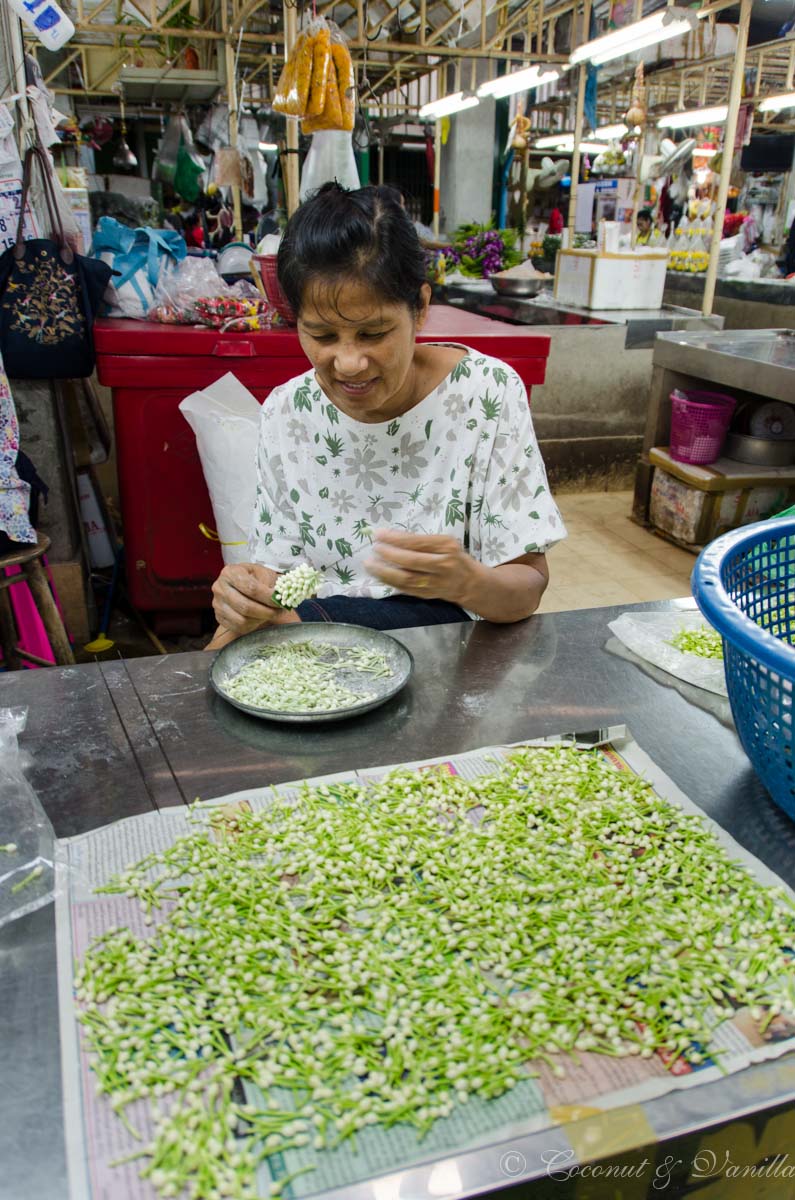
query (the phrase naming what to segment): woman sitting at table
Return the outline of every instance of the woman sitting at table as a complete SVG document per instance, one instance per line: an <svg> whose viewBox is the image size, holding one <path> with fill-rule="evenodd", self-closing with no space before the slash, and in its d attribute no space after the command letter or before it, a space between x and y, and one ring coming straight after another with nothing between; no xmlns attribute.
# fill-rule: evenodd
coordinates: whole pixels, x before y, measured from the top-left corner
<svg viewBox="0 0 795 1200"><path fill-rule="evenodd" d="M354 623L384 629L479 619L504 623L527 619L536 609L549 579L544 551L566 533L550 494L523 384L515 372L500 361L455 344L417 344L416 336L427 320L431 294L423 254L412 223L389 189L367 187L351 192L329 183L299 208L289 222L279 252L278 279L297 316L299 343L314 369L274 389L263 404L258 453L258 483L248 562L226 566L212 588L218 628L209 650L264 625L319 620ZM271 606L276 577L304 561L326 576L317 597L288 612Z"/></svg>

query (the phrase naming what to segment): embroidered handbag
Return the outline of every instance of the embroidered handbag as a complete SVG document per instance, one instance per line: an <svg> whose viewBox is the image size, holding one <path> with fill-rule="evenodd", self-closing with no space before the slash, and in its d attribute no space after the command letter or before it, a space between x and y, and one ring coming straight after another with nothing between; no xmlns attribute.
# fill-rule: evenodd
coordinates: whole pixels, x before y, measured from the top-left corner
<svg viewBox="0 0 795 1200"><path fill-rule="evenodd" d="M107 264L75 254L66 243L56 201L53 182L44 151L39 147L31 147L25 156L19 225L15 244L0 256L0 347L8 376L14 378L80 378L92 374L95 361L92 330L95 316L112 273ZM59 240L43 239L23 240L23 219L34 160L38 163L53 234Z"/></svg>

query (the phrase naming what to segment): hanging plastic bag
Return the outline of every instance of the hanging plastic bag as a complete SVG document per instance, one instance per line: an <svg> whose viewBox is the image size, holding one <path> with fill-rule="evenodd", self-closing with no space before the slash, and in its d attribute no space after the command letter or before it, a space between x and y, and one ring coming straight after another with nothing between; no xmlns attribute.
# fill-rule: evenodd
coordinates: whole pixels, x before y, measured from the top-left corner
<svg viewBox="0 0 795 1200"><path fill-rule="evenodd" d="M321 112L316 114L308 112L302 123L303 132L308 134L320 131L339 130L352 131L355 123L355 74L349 50L344 36L336 25L330 22L328 26L330 39L331 60L328 66L325 93L325 103Z"/></svg>
<svg viewBox="0 0 795 1200"><path fill-rule="evenodd" d="M233 186L241 188L243 183L243 173L241 163L241 155L237 147L225 146L217 150L213 161L212 176L212 182L219 187Z"/></svg>
<svg viewBox="0 0 795 1200"><path fill-rule="evenodd" d="M351 133L339 130L326 130L315 133L302 170L300 192L301 202L326 182L336 181L345 188L356 189L361 186L354 156Z"/></svg>
<svg viewBox="0 0 795 1200"><path fill-rule="evenodd" d="M176 171L178 154L182 139L181 117L173 116L169 120L162 138L158 151L154 168L154 178L162 182L168 183L173 185Z"/></svg>
<svg viewBox="0 0 795 1200"><path fill-rule="evenodd" d="M328 23L323 20L322 27L318 29L314 39L312 71L309 94L306 111L306 116L318 116L324 111L331 61L331 41Z"/></svg>
<svg viewBox="0 0 795 1200"><path fill-rule="evenodd" d="M336 25L331 24L331 47L333 63L336 69L342 116L342 128L347 131L353 131L355 122L355 106L356 96L355 73L351 56L345 37Z"/></svg>
<svg viewBox="0 0 795 1200"><path fill-rule="evenodd" d="M0 791L3 801L0 817L0 927L47 904L53 898L54 880L54 833L50 822L39 800L24 773L24 758L19 748L17 738L25 727L27 710L19 708L0 710Z"/></svg>
<svg viewBox="0 0 795 1200"><path fill-rule="evenodd" d="M312 73L314 49L314 37L307 31L302 31L298 36L295 45L284 66L272 103L273 109L286 115L300 118L306 114Z"/></svg>

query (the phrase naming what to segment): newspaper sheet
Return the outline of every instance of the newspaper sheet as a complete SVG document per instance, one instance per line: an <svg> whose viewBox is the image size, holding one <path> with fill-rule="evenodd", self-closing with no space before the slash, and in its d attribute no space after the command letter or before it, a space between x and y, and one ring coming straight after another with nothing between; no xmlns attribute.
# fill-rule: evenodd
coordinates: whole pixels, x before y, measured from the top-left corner
<svg viewBox="0 0 795 1200"><path fill-rule="evenodd" d="M315 1168L287 1184L282 1195L288 1198L314 1197L380 1175L553 1126L570 1105L601 1111L646 1102L671 1091L722 1079L755 1063L795 1050L795 1029L787 1022L772 1024L763 1038L746 1010L741 1010L716 1033L715 1045L723 1051L720 1069L709 1059L696 1067L679 1060L671 1066L662 1056L615 1058L582 1051L559 1079L542 1062L538 1078L529 1078L498 1099L486 1101L476 1097L436 1123L421 1141L412 1127L368 1128L333 1150L295 1149L271 1157L260 1169L259 1191L267 1197L270 1184L310 1164ZM82 957L92 938L113 926L127 925L137 936L151 936L157 925L145 925L137 902L119 896L95 895L92 890L118 871L148 853L164 850L191 829L186 810L171 809L121 820L107 827L58 842L56 924L64 1101L71 1200L158 1200L154 1188L138 1176L137 1164L109 1165L141 1147L112 1111L107 1098L96 1096L88 1058L81 1045L72 985L74 960ZM613 739L598 748L616 768L630 770L650 782L660 796L690 812L705 817L621 728L601 733ZM309 784L376 780L397 765L420 769L437 763L466 778L495 773L511 746L485 748L458 755L315 778ZM236 793L205 802L209 817L214 806L245 799L255 812L265 809L274 795L293 796L302 781ZM781 880L731 838L719 825L706 819L716 837L764 886L784 886ZM124 1112L145 1142L152 1134L146 1102L139 1101ZM584 735L543 739L521 744L543 745ZM246 1085L248 1102L261 1100L255 1088ZM588 744L599 742L598 731Z"/></svg>

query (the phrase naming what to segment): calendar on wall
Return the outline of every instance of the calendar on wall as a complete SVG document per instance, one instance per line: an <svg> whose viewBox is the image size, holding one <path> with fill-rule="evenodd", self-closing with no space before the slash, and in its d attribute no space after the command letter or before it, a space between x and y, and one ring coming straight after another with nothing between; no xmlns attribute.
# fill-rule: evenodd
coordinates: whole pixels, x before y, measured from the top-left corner
<svg viewBox="0 0 795 1200"><path fill-rule="evenodd" d="M4 251L12 246L16 240L21 203L22 183L21 179L2 178L0 182L0 252ZM29 202L27 202L23 231L24 240L40 237L39 230Z"/></svg>

